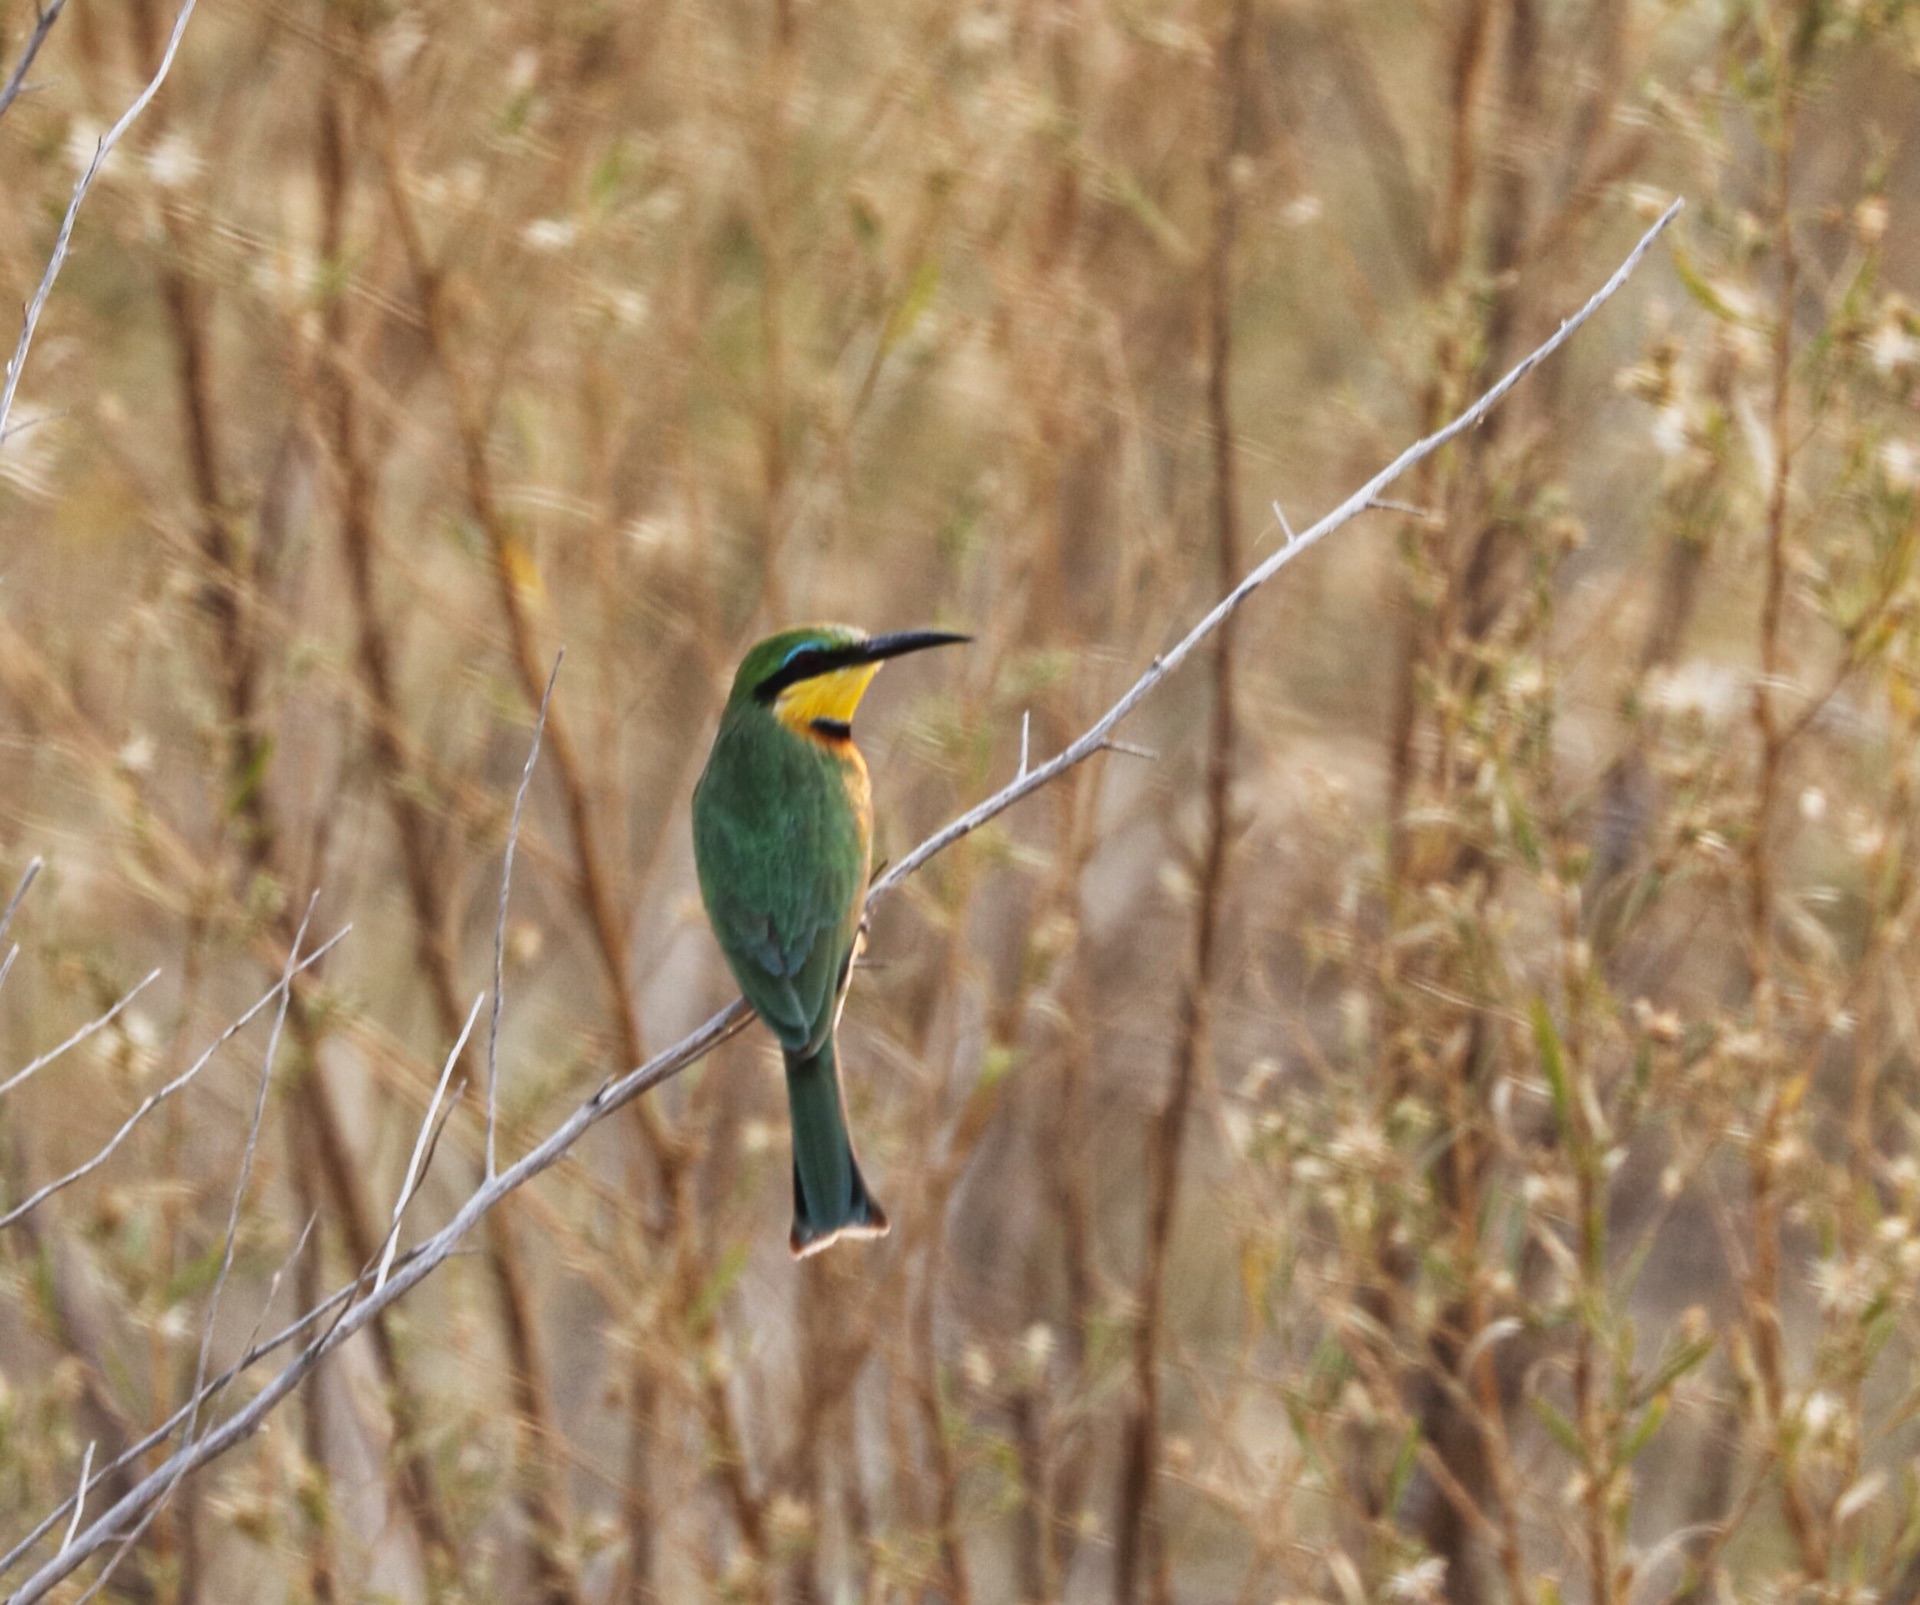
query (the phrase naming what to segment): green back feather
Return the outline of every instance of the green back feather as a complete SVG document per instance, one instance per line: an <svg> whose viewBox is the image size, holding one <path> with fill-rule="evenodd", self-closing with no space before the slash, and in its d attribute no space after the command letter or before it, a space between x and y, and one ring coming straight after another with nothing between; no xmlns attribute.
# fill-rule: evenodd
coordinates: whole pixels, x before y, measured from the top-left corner
<svg viewBox="0 0 1920 1605"><path fill-rule="evenodd" d="M693 796L693 832L699 883L715 935L746 998L780 1041L785 1055L793 1139L795 1214L791 1243L796 1254L815 1251L842 1235L885 1232L886 1216L865 1188L848 1134L832 1037L860 922L870 866L870 828L864 767L850 745L827 745L791 731L753 692L800 646L837 646L861 639L850 630L814 628L784 632L752 648L739 670L709 760Z"/></svg>
<svg viewBox="0 0 1920 1605"><path fill-rule="evenodd" d="M717 938L748 1000L790 1051L817 1049L832 1025L845 964L857 932L869 866L869 822L848 791L858 759L832 751L793 732L750 697L729 702L712 754L694 796L694 840L701 891Z"/></svg>

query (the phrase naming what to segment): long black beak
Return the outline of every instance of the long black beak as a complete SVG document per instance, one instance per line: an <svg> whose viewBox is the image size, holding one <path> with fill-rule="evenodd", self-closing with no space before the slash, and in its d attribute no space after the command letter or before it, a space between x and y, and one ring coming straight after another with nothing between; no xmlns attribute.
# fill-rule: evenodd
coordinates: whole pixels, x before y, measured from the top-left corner
<svg viewBox="0 0 1920 1605"><path fill-rule="evenodd" d="M852 662L877 662L943 645L965 643L973 640L970 635L948 632L923 630L892 633L871 638L858 646L847 649L847 661Z"/></svg>

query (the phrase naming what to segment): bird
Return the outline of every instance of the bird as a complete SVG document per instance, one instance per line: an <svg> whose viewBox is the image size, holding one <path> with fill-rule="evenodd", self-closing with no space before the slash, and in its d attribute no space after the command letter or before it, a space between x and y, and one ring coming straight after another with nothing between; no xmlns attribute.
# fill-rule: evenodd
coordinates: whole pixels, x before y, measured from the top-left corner
<svg viewBox="0 0 1920 1605"><path fill-rule="evenodd" d="M863 1179L852 1145L834 1040L854 961L865 940L864 904L871 868L872 805L869 773L851 732L856 709L883 662L971 637L929 629L872 636L845 625L817 624L783 630L753 645L737 669L710 754L693 794L692 829L698 883L713 933L749 1004L776 1038L783 1053L792 1139L794 1219L788 1244L796 1258L812 1255L843 1238L882 1237L889 1221Z"/></svg>

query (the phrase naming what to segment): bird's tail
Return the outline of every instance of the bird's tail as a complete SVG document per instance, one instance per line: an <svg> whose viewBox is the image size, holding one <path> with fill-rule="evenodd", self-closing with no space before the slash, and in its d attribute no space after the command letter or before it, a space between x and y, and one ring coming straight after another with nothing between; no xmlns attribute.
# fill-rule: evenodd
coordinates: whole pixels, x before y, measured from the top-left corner
<svg viewBox="0 0 1920 1605"><path fill-rule="evenodd" d="M836 1065L834 1041L831 1033L815 1054L785 1054L794 1162L794 1220L789 1243L796 1258L816 1253L842 1237L878 1237L889 1231L887 1216L868 1191L853 1152Z"/></svg>

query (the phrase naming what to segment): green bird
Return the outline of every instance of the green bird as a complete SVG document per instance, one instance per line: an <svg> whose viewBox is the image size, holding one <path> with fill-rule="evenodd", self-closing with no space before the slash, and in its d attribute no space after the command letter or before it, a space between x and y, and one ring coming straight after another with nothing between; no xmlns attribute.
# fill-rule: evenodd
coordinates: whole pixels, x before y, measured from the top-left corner
<svg viewBox="0 0 1920 1605"><path fill-rule="evenodd" d="M761 641L747 653L736 674L711 753L693 796L693 835L699 883L711 926L746 999L778 1039L785 1061L793 1149L794 1219L789 1245L797 1257L817 1252L842 1237L878 1237L888 1230L887 1216L868 1190L854 1155L836 1063L835 1033L854 958L862 941L864 900L869 878L872 818L870 776L850 731L854 713L883 660L970 637L930 630L870 637L848 626L816 625L787 630Z"/></svg>

